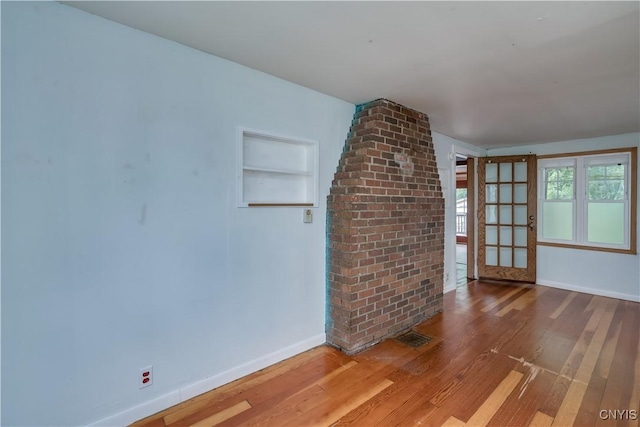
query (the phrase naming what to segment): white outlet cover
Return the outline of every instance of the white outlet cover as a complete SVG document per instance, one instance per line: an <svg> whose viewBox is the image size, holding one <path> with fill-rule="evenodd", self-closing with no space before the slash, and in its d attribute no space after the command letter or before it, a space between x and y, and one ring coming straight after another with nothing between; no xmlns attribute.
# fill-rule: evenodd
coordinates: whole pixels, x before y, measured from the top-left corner
<svg viewBox="0 0 640 427"><path fill-rule="evenodd" d="M151 386L153 383L153 366L151 365L143 368L140 368L138 378L139 388L143 388ZM144 380L145 378L149 378L149 381L145 383ZM146 376L145 373L149 373Z"/></svg>

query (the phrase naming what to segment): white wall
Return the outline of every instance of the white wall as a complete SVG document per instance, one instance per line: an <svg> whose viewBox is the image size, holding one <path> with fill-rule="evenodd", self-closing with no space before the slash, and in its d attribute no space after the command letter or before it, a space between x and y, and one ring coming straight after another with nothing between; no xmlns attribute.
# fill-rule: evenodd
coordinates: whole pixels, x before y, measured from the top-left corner
<svg viewBox="0 0 640 427"><path fill-rule="evenodd" d="M103 419L106 424L126 423L325 341L325 222L326 198L355 106L195 50L111 22L58 3L2 3L2 425L81 425ZM302 208L236 208L235 131L241 126L320 141L320 202L312 224L303 224ZM154 386L138 390L138 368L154 365Z"/></svg>
<svg viewBox="0 0 640 427"><path fill-rule="evenodd" d="M456 194L455 153L463 154L469 157L478 157L486 155L486 150L467 143L436 132L432 132L434 146L442 187L443 195L445 199L445 245L444 268L445 274L444 293L456 289L456 204L455 206Z"/></svg>
<svg viewBox="0 0 640 427"><path fill-rule="evenodd" d="M1 277L2 279L2 245L0 244L0 332L2 329L2 311L1 307L2 283ZM0 172L0 242L2 241L2 213L1 206L2 188L1 169ZM2 347L1 332L0 335L0 385L2 385ZM2 139L0 136L0 166L1 164L2 155L1 152ZM2 7L0 7L0 34L2 26L1 24L2 16ZM2 71L2 67L1 54L0 56L0 80L1 78ZM2 418L2 408L1 402L0 404L0 425ZM2 387L0 386L0 402L2 401ZM2 103L0 101L0 117L2 110L1 105ZM2 93L0 84L0 100ZM0 135L2 126L0 120Z"/></svg>
<svg viewBox="0 0 640 427"><path fill-rule="evenodd" d="M567 289L636 301L640 301L640 256L614 253L543 246L539 245L537 249L537 283ZM489 150L489 155L494 156L531 153L538 155L547 155L572 152L615 148L640 147L640 133L611 136L533 145L503 149ZM640 188L640 178L636 188ZM640 213L640 196L638 208Z"/></svg>

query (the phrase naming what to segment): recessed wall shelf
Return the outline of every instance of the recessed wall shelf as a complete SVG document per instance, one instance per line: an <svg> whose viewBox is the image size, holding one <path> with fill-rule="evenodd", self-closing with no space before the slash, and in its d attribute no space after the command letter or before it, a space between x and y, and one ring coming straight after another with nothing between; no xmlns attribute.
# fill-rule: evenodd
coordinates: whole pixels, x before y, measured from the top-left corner
<svg viewBox="0 0 640 427"><path fill-rule="evenodd" d="M314 141L271 134L266 132L240 128L238 134L238 207L317 206L318 150L318 142Z"/></svg>

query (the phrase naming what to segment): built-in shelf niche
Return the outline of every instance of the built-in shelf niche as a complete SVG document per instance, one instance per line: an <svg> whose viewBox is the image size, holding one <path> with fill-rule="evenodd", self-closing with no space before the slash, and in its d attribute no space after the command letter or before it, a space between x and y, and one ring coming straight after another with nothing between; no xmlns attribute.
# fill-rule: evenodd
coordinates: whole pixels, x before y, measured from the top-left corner
<svg viewBox="0 0 640 427"><path fill-rule="evenodd" d="M239 132L238 143L238 207L291 206L317 206L318 152L318 142L314 141L271 134L264 132L241 128Z"/></svg>

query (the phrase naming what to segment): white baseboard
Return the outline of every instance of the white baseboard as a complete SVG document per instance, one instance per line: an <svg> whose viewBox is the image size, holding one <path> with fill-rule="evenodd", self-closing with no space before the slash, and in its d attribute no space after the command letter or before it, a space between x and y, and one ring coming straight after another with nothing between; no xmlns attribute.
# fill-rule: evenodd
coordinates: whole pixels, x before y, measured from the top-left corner
<svg viewBox="0 0 640 427"><path fill-rule="evenodd" d="M288 358L303 352L319 345L326 343L326 334L320 334L267 355L256 359L229 370L189 385L180 389L182 402L198 395L262 369Z"/></svg>
<svg viewBox="0 0 640 427"><path fill-rule="evenodd" d="M576 285L563 283L544 279L538 279L537 284L540 285L572 291L601 296L636 302L640 302L640 295L625 294L613 291L584 287Z"/></svg>
<svg viewBox="0 0 640 427"><path fill-rule="evenodd" d="M90 424L92 426L125 426L206 392L286 359L322 344L326 343L326 334L320 334L310 338L233 368L198 381L146 402Z"/></svg>

